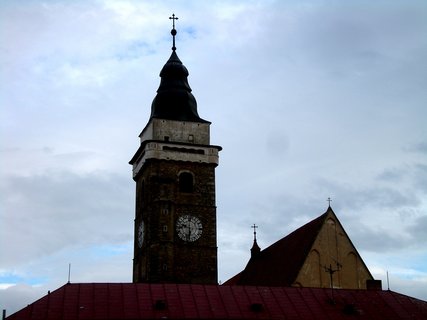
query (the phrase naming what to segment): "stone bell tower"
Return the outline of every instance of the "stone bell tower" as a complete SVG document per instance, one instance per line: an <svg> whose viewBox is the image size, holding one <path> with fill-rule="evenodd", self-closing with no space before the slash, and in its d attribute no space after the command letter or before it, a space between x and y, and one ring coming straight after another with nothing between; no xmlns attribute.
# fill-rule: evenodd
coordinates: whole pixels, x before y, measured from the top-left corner
<svg viewBox="0 0 427 320"><path fill-rule="evenodd" d="M217 250L216 227L215 169L218 164L220 147L210 144L210 122L198 117L197 104L187 80L188 71L176 54L175 39L176 34L175 23L176 17L172 14L173 28L171 32L173 39L172 54L160 72L161 81L157 94L152 103L150 119L140 134L140 146L130 161L133 168L133 178L136 183L136 207L134 241L133 282L217 284Z"/></svg>

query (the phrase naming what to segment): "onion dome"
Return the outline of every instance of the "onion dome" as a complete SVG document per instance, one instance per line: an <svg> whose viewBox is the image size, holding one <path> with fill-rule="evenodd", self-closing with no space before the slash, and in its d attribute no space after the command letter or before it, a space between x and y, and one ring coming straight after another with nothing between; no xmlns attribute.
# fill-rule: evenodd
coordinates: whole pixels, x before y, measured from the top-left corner
<svg viewBox="0 0 427 320"><path fill-rule="evenodd" d="M174 27L171 32L173 40L172 54L160 72L161 81L158 89L157 94L152 103L151 110L151 118L157 118L182 121L205 122L209 122L200 118L197 111L197 102L191 91L187 78L189 74L187 69L182 63L176 54L175 39L176 31ZM177 19L173 14L173 19Z"/></svg>

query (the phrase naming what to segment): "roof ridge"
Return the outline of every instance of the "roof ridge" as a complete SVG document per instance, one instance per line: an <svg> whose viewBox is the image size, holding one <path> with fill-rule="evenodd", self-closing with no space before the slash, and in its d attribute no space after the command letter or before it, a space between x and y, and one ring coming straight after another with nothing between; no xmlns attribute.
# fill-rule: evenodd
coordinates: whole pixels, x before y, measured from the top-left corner
<svg viewBox="0 0 427 320"><path fill-rule="evenodd" d="M316 234L317 235L320 230L322 225L325 220L327 215L329 212L327 211L321 215L305 224L297 229L293 231L284 237L275 242L263 250L262 249L261 253L267 250L272 247L276 244L290 238L295 235L307 230L309 227L316 226L318 222L319 223ZM313 240L314 242L315 238L315 236ZM319 222L322 221L322 223Z"/></svg>

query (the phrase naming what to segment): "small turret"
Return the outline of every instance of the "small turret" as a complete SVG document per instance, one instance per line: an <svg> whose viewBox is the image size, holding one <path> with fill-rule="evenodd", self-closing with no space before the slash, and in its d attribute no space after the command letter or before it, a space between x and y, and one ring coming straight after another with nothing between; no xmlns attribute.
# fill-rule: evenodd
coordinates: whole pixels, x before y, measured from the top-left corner
<svg viewBox="0 0 427 320"><path fill-rule="evenodd" d="M259 227L254 224L252 227L254 230L254 239L252 248L250 249L251 253L251 258L255 258L260 252L261 250L257 243L256 236L256 228L258 228Z"/></svg>

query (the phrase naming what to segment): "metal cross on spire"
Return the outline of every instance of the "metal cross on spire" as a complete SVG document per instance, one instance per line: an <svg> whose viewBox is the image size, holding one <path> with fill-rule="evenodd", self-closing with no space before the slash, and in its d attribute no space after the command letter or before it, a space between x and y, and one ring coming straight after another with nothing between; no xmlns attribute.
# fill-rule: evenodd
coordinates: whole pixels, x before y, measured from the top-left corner
<svg viewBox="0 0 427 320"><path fill-rule="evenodd" d="M175 28L175 20L178 20L178 17L175 16L175 14L172 14L172 16L168 18L171 19L173 23L173 27L171 31L171 33L173 37L173 45L172 50L174 51L176 50L175 41L175 37L177 33L176 29Z"/></svg>
<svg viewBox="0 0 427 320"><path fill-rule="evenodd" d="M254 241L256 241L256 228L257 228L259 227L255 225L257 224L252 224L254 225L250 227L254 229L254 233L253 231L254 235Z"/></svg>
<svg viewBox="0 0 427 320"><path fill-rule="evenodd" d="M328 206L330 207L332 200L329 196L327 200L328 202Z"/></svg>

